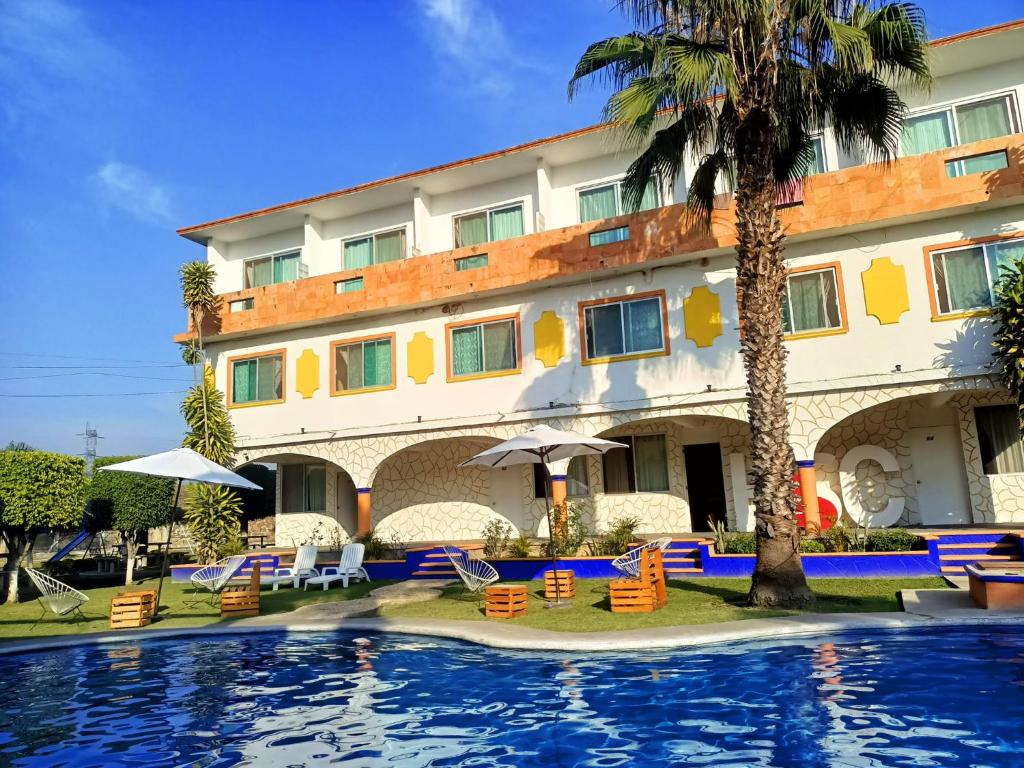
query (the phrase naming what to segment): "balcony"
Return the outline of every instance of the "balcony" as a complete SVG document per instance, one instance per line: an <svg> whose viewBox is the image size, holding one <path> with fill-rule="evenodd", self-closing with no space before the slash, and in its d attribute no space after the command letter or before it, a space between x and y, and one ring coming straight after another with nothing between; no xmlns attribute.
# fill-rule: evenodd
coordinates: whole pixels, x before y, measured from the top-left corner
<svg viewBox="0 0 1024 768"><path fill-rule="evenodd" d="M325 323L348 317L465 300L477 296L517 290L542 281L570 281L601 270L634 269L702 256L736 244L734 204L714 212L710 234L687 227L684 203L482 245L221 295L219 310L204 322L204 338L212 340ZM865 225L881 225L954 214L982 206L1008 204L1024 195L1024 133L896 160L885 169L871 164L806 178L801 198L794 196L779 213L790 238L818 237ZM950 176L947 163L997 152L1006 152L1006 168ZM230 303L252 298L252 309L230 312ZM484 255L488 258L474 260L478 268L458 269L455 262ZM361 277L362 289L339 291L335 283L351 284ZM177 342L190 338L192 331L175 336Z"/></svg>

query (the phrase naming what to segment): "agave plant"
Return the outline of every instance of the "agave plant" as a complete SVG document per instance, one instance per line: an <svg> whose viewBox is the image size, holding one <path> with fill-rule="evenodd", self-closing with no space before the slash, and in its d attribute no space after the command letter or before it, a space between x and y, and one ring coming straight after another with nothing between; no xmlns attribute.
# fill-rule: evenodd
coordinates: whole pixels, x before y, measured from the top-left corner
<svg viewBox="0 0 1024 768"><path fill-rule="evenodd" d="M569 83L570 98L585 81L597 80L614 88L603 115L620 129L625 143L640 152L624 179L624 203L637 211L649 182L676 180L688 155L697 160L682 224L709 230L717 181L726 176L735 187L739 310L747 384L758 557L748 601L755 605L801 606L813 599L802 570L794 499L789 486L795 459L789 442L782 307L786 270L783 255L784 232L776 208L778 185L805 176L814 158L813 136L829 126L841 150L883 160L895 156L905 107L895 88L926 86L930 81L923 13L908 2L827 0L621 0L636 31L594 43L584 52Z"/></svg>

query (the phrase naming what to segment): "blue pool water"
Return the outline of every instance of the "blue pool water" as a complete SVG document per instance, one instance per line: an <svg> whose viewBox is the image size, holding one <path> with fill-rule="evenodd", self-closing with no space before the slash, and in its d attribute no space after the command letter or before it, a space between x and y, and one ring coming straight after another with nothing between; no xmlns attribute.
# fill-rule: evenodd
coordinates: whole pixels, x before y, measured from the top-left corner
<svg viewBox="0 0 1024 768"><path fill-rule="evenodd" d="M0 764L22 766L406 766L702 766L730 767L901 766L1024 766L1024 630L1005 626L891 633L779 644L743 644L682 651L613 655L508 653L463 644L393 635L318 634L302 636L269 635L129 643L0 658Z"/></svg>

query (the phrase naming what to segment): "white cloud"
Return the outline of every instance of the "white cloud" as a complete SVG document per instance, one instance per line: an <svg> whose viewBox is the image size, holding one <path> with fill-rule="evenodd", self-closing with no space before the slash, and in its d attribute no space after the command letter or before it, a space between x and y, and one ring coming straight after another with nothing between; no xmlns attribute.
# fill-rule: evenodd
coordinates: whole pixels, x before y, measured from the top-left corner
<svg viewBox="0 0 1024 768"><path fill-rule="evenodd" d="M104 201L111 206L129 214L143 222L164 225L171 223L175 218L169 191L147 172L137 167L116 161L112 161L103 165L93 174L92 179Z"/></svg>

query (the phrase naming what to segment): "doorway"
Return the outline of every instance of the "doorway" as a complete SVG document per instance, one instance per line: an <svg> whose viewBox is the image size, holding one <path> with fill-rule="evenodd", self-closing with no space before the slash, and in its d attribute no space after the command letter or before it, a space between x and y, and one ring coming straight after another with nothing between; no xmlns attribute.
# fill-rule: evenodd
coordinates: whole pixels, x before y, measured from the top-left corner
<svg viewBox="0 0 1024 768"><path fill-rule="evenodd" d="M713 532L716 522L726 522L726 503L721 448L719 443L704 443L683 446L684 459L692 532Z"/></svg>
<svg viewBox="0 0 1024 768"><path fill-rule="evenodd" d="M909 432L913 476L916 483L916 498L922 525L962 525L971 523L971 511L966 472L958 427L940 426L912 428Z"/></svg>

